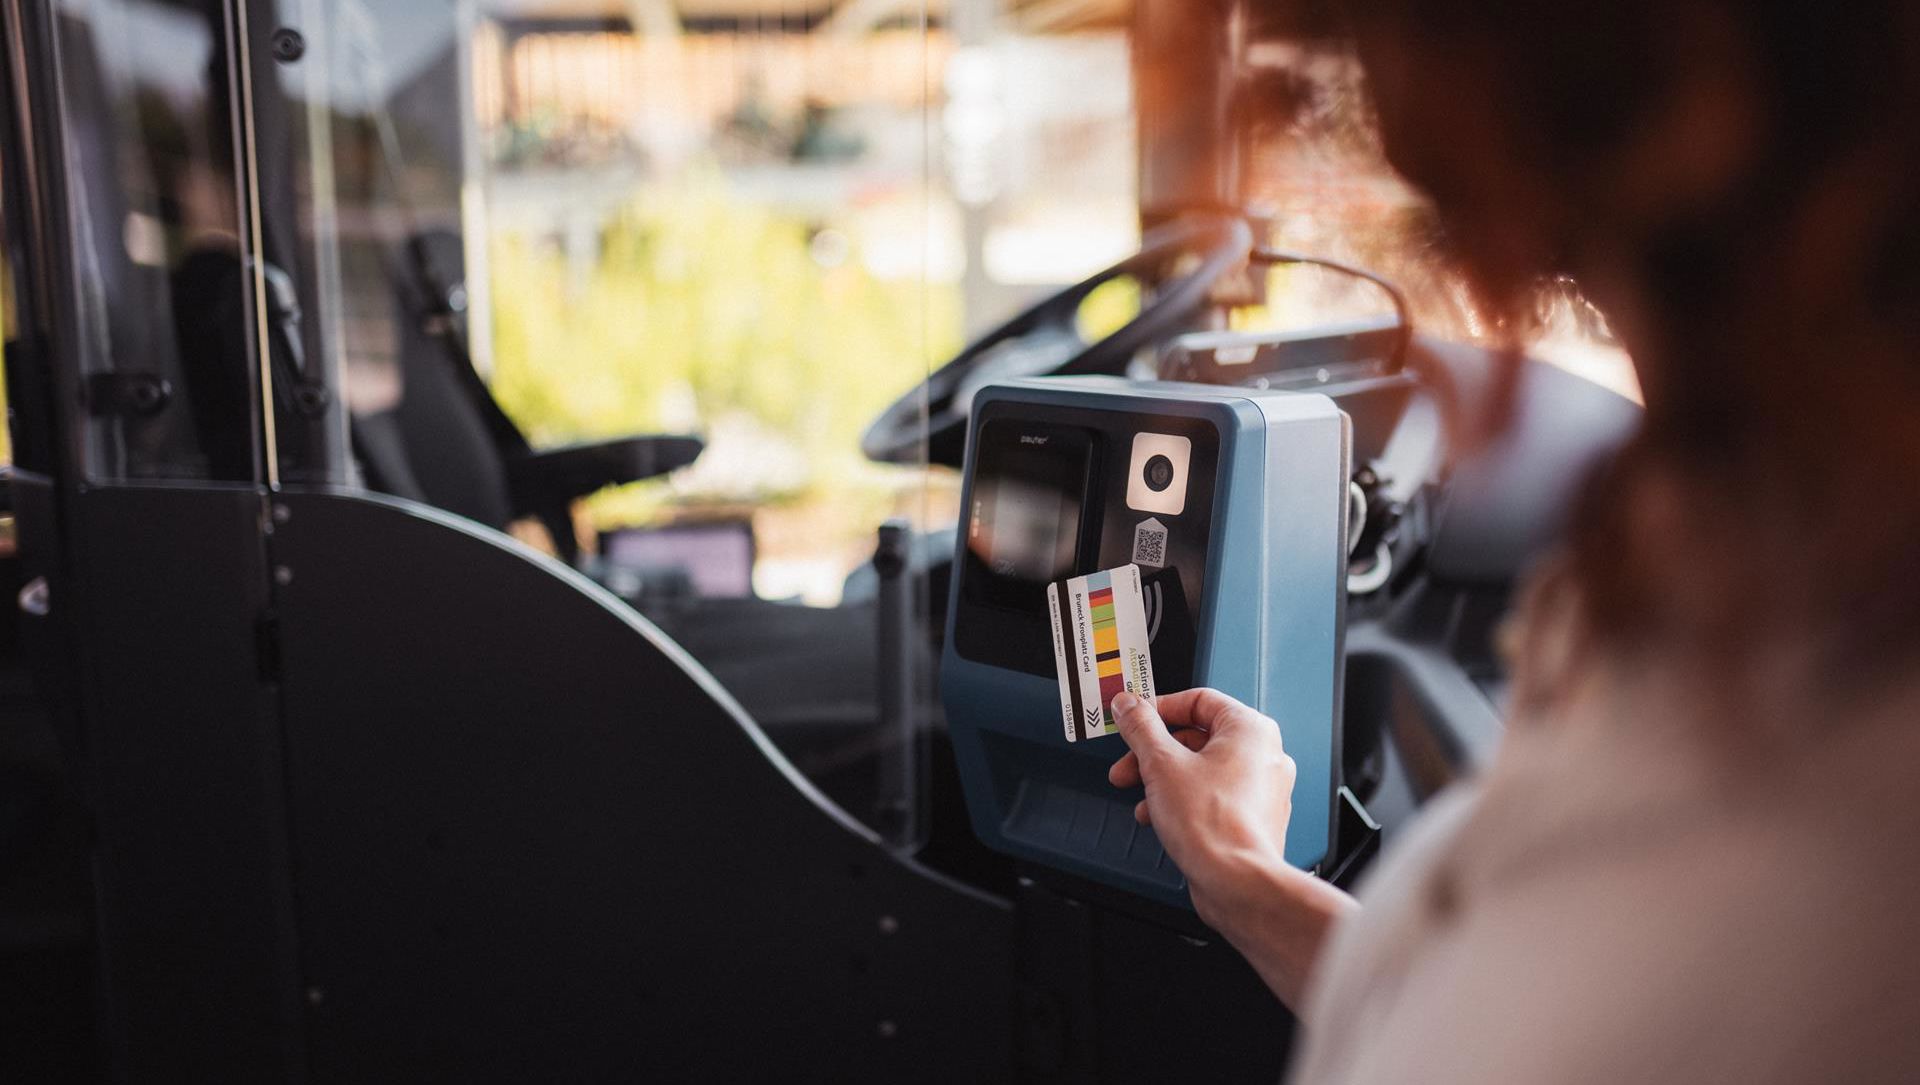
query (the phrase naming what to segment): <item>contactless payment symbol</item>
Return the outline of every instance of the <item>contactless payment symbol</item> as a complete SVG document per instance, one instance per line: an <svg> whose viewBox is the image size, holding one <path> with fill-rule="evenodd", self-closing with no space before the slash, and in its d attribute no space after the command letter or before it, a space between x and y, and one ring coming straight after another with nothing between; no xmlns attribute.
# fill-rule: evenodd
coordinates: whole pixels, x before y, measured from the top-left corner
<svg viewBox="0 0 1920 1085"><path fill-rule="evenodd" d="M1048 595L1065 736L1069 742L1115 733L1110 701L1123 690L1150 699L1155 696L1139 567L1128 565L1051 585Z"/></svg>

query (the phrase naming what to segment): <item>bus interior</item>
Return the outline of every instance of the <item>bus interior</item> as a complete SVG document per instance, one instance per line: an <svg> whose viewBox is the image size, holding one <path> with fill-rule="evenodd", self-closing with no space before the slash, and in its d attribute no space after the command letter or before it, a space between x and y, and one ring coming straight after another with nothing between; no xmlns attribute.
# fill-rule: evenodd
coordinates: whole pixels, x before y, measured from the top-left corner
<svg viewBox="0 0 1920 1085"><path fill-rule="evenodd" d="M1436 253L1423 208L1381 162L1356 62L1320 3L1285 0L0 0L7 89L0 141L8 475L3 580L18 609L0 644L0 1075L10 1080L363 1079L1274 1081L1288 1063L1295 1023L1245 963L1192 914L1180 875L1103 780L1120 740L1062 734L1041 584L1131 561L1142 570L1159 688L1223 684L1285 720L1311 790L1287 859L1347 886L1426 801L1497 748L1508 681L1495 636L1521 572L1558 538L1575 484L1638 425L1632 370L1604 322L1568 283L1510 395L1493 377L1500 345ZM1516 423L1492 442L1461 436L1500 409Z"/></svg>

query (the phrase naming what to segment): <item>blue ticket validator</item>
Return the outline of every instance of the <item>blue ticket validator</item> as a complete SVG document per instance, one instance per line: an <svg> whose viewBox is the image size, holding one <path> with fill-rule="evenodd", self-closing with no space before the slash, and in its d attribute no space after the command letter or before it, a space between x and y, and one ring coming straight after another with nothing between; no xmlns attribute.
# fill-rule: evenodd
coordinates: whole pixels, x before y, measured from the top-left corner
<svg viewBox="0 0 1920 1085"><path fill-rule="evenodd" d="M1132 811L1138 796L1111 787L1106 769L1125 751L1119 738L1085 740L1106 731L1063 729L1063 698L1071 698L1053 621L1065 584L1105 571L1136 568L1153 685L1161 695L1196 686L1215 686L1279 721L1298 772L1285 855L1292 865L1311 870L1331 853L1337 783L1351 435L1347 417L1323 395L1081 376L1024 380L985 387L974 399L966 460L963 505L941 674L941 691L974 831L990 848L1175 907L1190 907L1184 878ZM1085 699L1104 703L1098 655L1093 646Z"/></svg>

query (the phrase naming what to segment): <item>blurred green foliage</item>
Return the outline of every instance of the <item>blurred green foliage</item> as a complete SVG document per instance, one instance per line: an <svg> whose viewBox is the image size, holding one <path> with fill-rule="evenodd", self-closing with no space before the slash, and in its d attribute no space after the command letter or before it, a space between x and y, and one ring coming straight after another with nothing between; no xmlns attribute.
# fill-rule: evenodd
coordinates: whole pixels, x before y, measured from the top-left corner
<svg viewBox="0 0 1920 1085"><path fill-rule="evenodd" d="M835 236L815 244L820 227L792 214L730 198L722 179L710 174L673 187L652 189L612 216L601 234L597 263L582 273L550 239L498 233L491 242L495 393L537 446L662 429L703 428L743 416L768 437L767 454L800 459L777 476L796 480L776 492L744 492L712 472L698 477L715 492L668 492L662 483L645 483L598 495L589 508L598 528L653 519L669 500L765 504L803 501L860 484L885 486L858 453L858 436L879 410L925 377L930 359L943 359L958 346L958 290L931 288L919 277L883 281L865 269L857 243Z"/></svg>

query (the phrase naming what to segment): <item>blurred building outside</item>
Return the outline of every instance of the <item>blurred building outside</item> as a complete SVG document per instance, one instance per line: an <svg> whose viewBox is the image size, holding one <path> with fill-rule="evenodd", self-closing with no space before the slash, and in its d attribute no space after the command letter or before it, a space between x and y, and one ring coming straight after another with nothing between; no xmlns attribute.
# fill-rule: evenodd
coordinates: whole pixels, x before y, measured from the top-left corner
<svg viewBox="0 0 1920 1085"><path fill-rule="evenodd" d="M672 479L603 494L586 505L591 530L674 519L751 515L760 539L755 586L764 595L832 603L844 575L870 554L874 525L891 514L931 525L952 520L952 480L865 463L856 446L866 422L976 333L1038 294L1076 280L1129 252L1136 242L1133 130L1126 35L1118 29L1035 35L978 0L971 30L931 24L917 5L709 14L668 25L645 16L594 16L534 1L490 4L471 38L471 82L486 240L469 278L482 278L475 354L511 413L542 443L648 428L701 430L710 444L700 462Z"/></svg>

